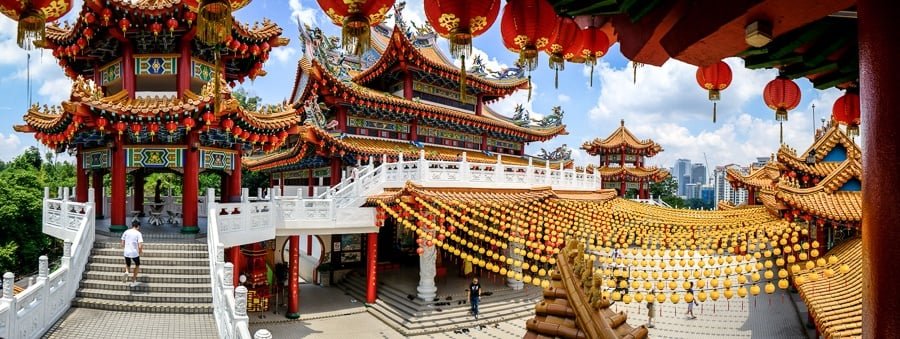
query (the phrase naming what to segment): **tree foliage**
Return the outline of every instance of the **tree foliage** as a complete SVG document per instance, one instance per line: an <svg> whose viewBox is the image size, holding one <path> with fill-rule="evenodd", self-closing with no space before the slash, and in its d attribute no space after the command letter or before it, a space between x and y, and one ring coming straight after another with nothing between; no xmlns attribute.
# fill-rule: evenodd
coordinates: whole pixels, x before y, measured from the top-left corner
<svg viewBox="0 0 900 339"><path fill-rule="evenodd" d="M676 195L678 185L675 179L671 176L660 182L651 182L649 186L650 194L655 198L660 199L675 208L685 208L685 201Z"/></svg>

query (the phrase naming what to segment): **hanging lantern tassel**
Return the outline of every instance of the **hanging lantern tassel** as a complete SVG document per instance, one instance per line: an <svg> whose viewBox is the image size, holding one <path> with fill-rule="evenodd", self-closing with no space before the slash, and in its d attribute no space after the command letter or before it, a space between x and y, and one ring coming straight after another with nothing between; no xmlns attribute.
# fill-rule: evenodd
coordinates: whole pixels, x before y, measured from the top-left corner
<svg viewBox="0 0 900 339"><path fill-rule="evenodd" d="M460 57L461 61L460 76L460 97L461 101L465 101L466 91L466 81L467 77L465 59L465 54L461 54Z"/></svg>
<svg viewBox="0 0 900 339"><path fill-rule="evenodd" d="M25 50L31 50L34 46L34 42L43 40L45 35L45 16L40 10L32 9L26 9L19 17L17 31L17 43L19 47Z"/></svg>
<svg viewBox="0 0 900 339"><path fill-rule="evenodd" d="M370 25L368 19L363 15L358 13L347 16L342 23L342 47L353 55L361 55L370 48Z"/></svg>
<svg viewBox="0 0 900 339"><path fill-rule="evenodd" d="M528 99L529 103L531 101L532 89L531 75L529 73L528 78Z"/></svg>
<svg viewBox="0 0 900 339"><path fill-rule="evenodd" d="M717 111L717 103L715 102L713 102L713 109L712 122L715 123L716 123Z"/></svg>
<svg viewBox="0 0 900 339"><path fill-rule="evenodd" d="M589 83L591 88L593 85L594 68L596 61L592 62L590 62L590 79Z"/></svg>
<svg viewBox="0 0 900 339"><path fill-rule="evenodd" d="M788 112L786 109L782 108L778 108L775 113L776 113L775 117L777 121L781 122L789 120L788 119Z"/></svg>
<svg viewBox="0 0 900 339"><path fill-rule="evenodd" d="M216 45L224 42L226 35L230 35L233 24L233 19L231 15L231 6L229 2L225 0L202 0L198 9L197 37L203 42L208 45Z"/></svg>
<svg viewBox="0 0 900 339"><path fill-rule="evenodd" d="M783 122L780 121L779 123L780 127L780 144L784 144L783 139Z"/></svg>
<svg viewBox="0 0 900 339"><path fill-rule="evenodd" d="M714 123L716 122L717 112L717 101L721 99L721 94L720 90L712 88L708 90L708 99L713 102L713 115L712 122Z"/></svg>
<svg viewBox="0 0 900 339"><path fill-rule="evenodd" d="M220 74L219 72L223 72L222 67L222 58L220 57L218 49L214 53L216 74L213 80L214 82L214 102L213 113L215 114L219 113L221 92L220 85L221 87L221 79L219 78Z"/></svg>

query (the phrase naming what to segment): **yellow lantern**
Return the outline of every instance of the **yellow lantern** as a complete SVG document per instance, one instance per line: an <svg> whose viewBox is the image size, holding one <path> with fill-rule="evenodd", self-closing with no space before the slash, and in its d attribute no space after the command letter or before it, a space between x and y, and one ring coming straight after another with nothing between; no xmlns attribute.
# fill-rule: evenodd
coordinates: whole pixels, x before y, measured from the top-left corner
<svg viewBox="0 0 900 339"><path fill-rule="evenodd" d="M804 274L805 275L801 275L795 278L795 282L798 286L802 285L807 281L808 275Z"/></svg>
<svg viewBox="0 0 900 339"><path fill-rule="evenodd" d="M656 296L657 303L664 303L666 299L665 295L662 293L658 293Z"/></svg>
<svg viewBox="0 0 900 339"><path fill-rule="evenodd" d="M754 282L758 282L760 279L760 274L757 272L755 272L751 274L751 280ZM772 275L771 271L767 271L768 274L771 275Z"/></svg>
<svg viewBox="0 0 900 339"><path fill-rule="evenodd" d="M661 291L665 289L665 285L664 281L661 280L656 282L656 289Z"/></svg>
<svg viewBox="0 0 900 339"><path fill-rule="evenodd" d="M642 288L645 290L650 290L652 286L652 284L648 281L644 281L643 284Z"/></svg>
<svg viewBox="0 0 900 339"><path fill-rule="evenodd" d="M739 284L745 284L747 281L747 279L745 275L743 274L739 274L737 278Z"/></svg>
<svg viewBox="0 0 900 339"><path fill-rule="evenodd" d="M678 294L673 292L673 293L670 294L670 300L673 304L677 304L681 298L680 298Z"/></svg>
<svg viewBox="0 0 900 339"><path fill-rule="evenodd" d="M849 265L847 264L842 264L839 269L839 271L841 274L845 274L849 272Z"/></svg>
<svg viewBox="0 0 900 339"><path fill-rule="evenodd" d="M757 296L760 292L760 287L757 285L752 285L750 289L750 294L754 296ZM772 286L773 288L774 290L774 286Z"/></svg>
<svg viewBox="0 0 900 339"><path fill-rule="evenodd" d="M710 299L712 299L714 301L718 300L720 295L720 293L716 290L714 290L710 292Z"/></svg>
<svg viewBox="0 0 900 339"><path fill-rule="evenodd" d="M789 284L787 280L785 279L781 279L778 283L778 287L783 290L788 288L789 286Z"/></svg>
<svg viewBox="0 0 900 339"><path fill-rule="evenodd" d="M791 266L791 272L795 274L799 273L801 270L801 268L799 264L795 264Z"/></svg>
<svg viewBox="0 0 900 339"><path fill-rule="evenodd" d="M675 290L677 287L677 283L674 281L670 281L669 280L668 287L671 290Z"/></svg>
<svg viewBox="0 0 900 339"><path fill-rule="evenodd" d="M643 302L644 298L644 294L639 292L634 295L634 301L638 303L639 303Z"/></svg>
<svg viewBox="0 0 900 339"><path fill-rule="evenodd" d="M712 288L717 288L719 285L719 280L717 279L713 279L709 281Z"/></svg>
<svg viewBox="0 0 900 339"><path fill-rule="evenodd" d="M807 261L805 265L807 270L810 270L814 268L815 267L815 263L812 261Z"/></svg>
<svg viewBox="0 0 900 339"><path fill-rule="evenodd" d="M826 278L830 278L834 276L835 273L833 269L831 268L826 268L823 273Z"/></svg>
<svg viewBox="0 0 900 339"><path fill-rule="evenodd" d="M834 255L830 255L828 258L828 264L837 264L839 261L839 259Z"/></svg>
<svg viewBox="0 0 900 339"><path fill-rule="evenodd" d="M630 304L630 303L632 300L632 296L629 294L627 294L622 297L622 301L626 304Z"/></svg>
<svg viewBox="0 0 900 339"><path fill-rule="evenodd" d="M765 271L764 276L767 280L770 279L772 279L774 277L774 273L770 270L766 270L768 271Z"/></svg>
<svg viewBox="0 0 900 339"><path fill-rule="evenodd" d="M739 297L743 298L747 296L747 291L746 287L742 286L738 289L738 293L737 291Z"/></svg>
<svg viewBox="0 0 900 339"><path fill-rule="evenodd" d="M734 294L733 290L729 289L726 289L724 292L724 296L726 299L730 299L732 298Z"/></svg>
<svg viewBox="0 0 900 339"><path fill-rule="evenodd" d="M726 289L730 289L732 287L733 283L733 282L731 279L727 278L723 281L723 284Z"/></svg>
<svg viewBox="0 0 900 339"><path fill-rule="evenodd" d="M619 291L616 291L612 292L612 300L616 301L620 301L621 299L621 293Z"/></svg>

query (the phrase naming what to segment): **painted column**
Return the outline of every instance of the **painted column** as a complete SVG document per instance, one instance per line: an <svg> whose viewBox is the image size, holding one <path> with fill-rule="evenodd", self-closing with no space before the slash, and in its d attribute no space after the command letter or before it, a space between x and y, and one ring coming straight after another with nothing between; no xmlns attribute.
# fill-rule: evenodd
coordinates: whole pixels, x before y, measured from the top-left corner
<svg viewBox="0 0 900 339"><path fill-rule="evenodd" d="M133 201L134 210L140 211L141 215L144 215L144 193L145 175L143 172L135 171L133 175L134 194Z"/></svg>
<svg viewBox="0 0 900 339"><path fill-rule="evenodd" d="M127 92L130 98L134 98L136 85L135 80L135 73L134 75L135 68L133 51L133 47L130 42L125 42L123 45L123 53L122 58L123 62L122 66L123 84L122 82L123 87Z"/></svg>
<svg viewBox="0 0 900 339"><path fill-rule="evenodd" d="M103 219L104 206L103 199L104 190L103 179L104 175L102 171L96 170L92 170L92 185L94 189L94 197L96 212L95 217Z"/></svg>
<svg viewBox="0 0 900 339"><path fill-rule="evenodd" d="M336 119L338 122L338 130L341 132L346 132L347 124L347 107L339 104L337 105L336 106L337 110Z"/></svg>
<svg viewBox="0 0 900 339"><path fill-rule="evenodd" d="M286 317L290 319L296 319L300 317L299 310L299 239L299 235L293 235L289 237L290 241L289 256L289 283L288 310Z"/></svg>
<svg viewBox="0 0 900 339"><path fill-rule="evenodd" d="M187 146L185 153L183 176L183 192L182 201L183 225L181 229L182 233L194 234L199 232L198 220L199 168L199 151L197 147L199 144L199 139L198 128L188 132L187 139Z"/></svg>
<svg viewBox="0 0 900 339"><path fill-rule="evenodd" d="M755 191L755 187L751 187L748 187L748 194L747 205L756 205Z"/></svg>
<svg viewBox="0 0 900 339"><path fill-rule="evenodd" d="M409 73L408 71L404 73L404 83L403 94L405 99L408 100L412 100L413 98L413 91L414 91L412 78Z"/></svg>
<svg viewBox="0 0 900 339"><path fill-rule="evenodd" d="M126 220L126 174L125 151L121 142L118 142L112 151L111 168L111 209L110 213L111 217L110 228L110 232L123 232L127 229Z"/></svg>
<svg viewBox="0 0 900 339"><path fill-rule="evenodd" d="M242 254L240 250L240 246L234 246L229 249L229 253L230 261L233 266L233 286L240 286L239 278L241 273L243 262Z"/></svg>
<svg viewBox="0 0 900 339"><path fill-rule="evenodd" d="M336 157L332 157L330 161L331 161L330 168L331 172L330 179L330 185L331 187L335 186L339 184L341 180L341 159Z"/></svg>
<svg viewBox="0 0 900 339"><path fill-rule="evenodd" d="M314 188L314 182L316 178L313 175L314 172L313 169L308 169L308 196L313 197L315 189Z"/></svg>
<svg viewBox="0 0 900 339"><path fill-rule="evenodd" d="M413 141L417 141L418 139L418 117L414 117L411 122L410 128L409 139L409 140Z"/></svg>
<svg viewBox="0 0 900 339"><path fill-rule="evenodd" d="M436 288L434 280L436 273L436 246L425 246L423 242L424 252L419 256L420 270L420 280L417 289L417 297L422 300L430 302L436 297L437 288Z"/></svg>
<svg viewBox="0 0 900 339"><path fill-rule="evenodd" d="M312 256L312 247L313 235L307 235L307 240L306 255L308 256Z"/></svg>
<svg viewBox="0 0 900 339"><path fill-rule="evenodd" d="M483 115L483 94L479 93L476 97L476 102L475 113L478 117L479 116Z"/></svg>
<svg viewBox="0 0 900 339"><path fill-rule="evenodd" d="M639 181L639 187L638 198L641 199L646 199L644 187L644 183L645 179L643 178L642 177Z"/></svg>
<svg viewBox="0 0 900 339"><path fill-rule="evenodd" d="M366 303L372 304L375 303L377 296L377 255L378 233L373 232L368 234L367 238L368 242L367 245L367 278Z"/></svg>
<svg viewBox="0 0 900 339"><path fill-rule="evenodd" d="M482 133L481 149L482 151L486 151L488 150L487 145L487 137L486 133Z"/></svg>
<svg viewBox="0 0 900 339"><path fill-rule="evenodd" d="M179 47L180 51L180 55L178 60L177 89L179 97L182 97L183 93L190 89L191 71L191 42L189 41L182 40Z"/></svg>
<svg viewBox="0 0 900 339"><path fill-rule="evenodd" d="M220 176L220 190L219 188L220 193L219 200L222 203L226 203L230 201L228 197L229 193L228 185L229 181L229 175L223 172Z"/></svg>
<svg viewBox="0 0 900 339"><path fill-rule="evenodd" d="M285 195L284 173L285 172L280 172L280 176L279 183L280 194L283 196Z"/></svg>
<svg viewBox="0 0 900 339"><path fill-rule="evenodd" d="M241 153L239 146L237 146L233 163L233 170L229 176L228 189L228 200L231 202L240 202L241 200L242 180L241 176L242 176Z"/></svg>
<svg viewBox="0 0 900 339"><path fill-rule="evenodd" d="M78 152L76 156L76 163L75 167L76 177L76 202L88 202L88 190L89 182L87 172L83 168L83 155L81 151L82 150L81 146L78 146Z"/></svg>
<svg viewBox="0 0 900 339"><path fill-rule="evenodd" d="M523 260L523 256L514 252L522 249L523 245L517 242L512 242L508 247L507 257L511 258L515 260L521 261ZM521 281L514 278L516 277L507 277L507 286L515 290L520 290L524 288L524 283ZM517 265L510 265L507 269L512 272L517 273L521 275L522 271L521 266Z"/></svg>
<svg viewBox="0 0 900 339"><path fill-rule="evenodd" d="M864 149L862 160L863 175L862 204L862 230L863 289L862 306L863 338L888 338L900 333L900 290L896 288L896 282L900 274L896 268L895 260L900 254L900 235L895 226L900 217L900 195L895 193L900 184L900 176L896 171L896 164L900 162L900 139L897 134L900 129L900 96L895 95L900 89L896 78L900 71L896 58L900 53L900 32L896 28L897 18L900 14L900 9L892 0L861 0L856 3L858 10L861 102L862 116L861 130L863 139L878 146Z"/></svg>
<svg viewBox="0 0 900 339"><path fill-rule="evenodd" d="M624 178L620 178L620 189L619 196L621 197L625 197L626 193L626 181Z"/></svg>

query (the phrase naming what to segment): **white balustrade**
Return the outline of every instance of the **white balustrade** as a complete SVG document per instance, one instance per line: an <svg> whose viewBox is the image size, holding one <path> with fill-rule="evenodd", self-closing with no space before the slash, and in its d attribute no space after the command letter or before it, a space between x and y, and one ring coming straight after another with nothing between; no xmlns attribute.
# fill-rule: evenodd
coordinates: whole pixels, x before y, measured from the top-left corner
<svg viewBox="0 0 900 339"><path fill-rule="evenodd" d="M95 228L93 190L89 190L89 201L85 203L70 202L69 188L58 190L57 199L49 199L49 189L45 189L43 204L44 233L64 240L63 252L59 268L50 273L47 256L42 256L39 260L38 276L35 282L19 294L13 295L14 275L7 271L3 276L3 294L0 298L0 338L21 338L28 339L41 337L69 309L78 287L94 243Z"/></svg>
<svg viewBox="0 0 900 339"><path fill-rule="evenodd" d="M208 192L207 199L209 208L207 222L215 220L219 239L226 247L268 240L275 237L276 216L275 209L271 201L260 201L250 202L246 195L246 188L242 196L242 202L234 203L215 203L213 189Z"/></svg>

